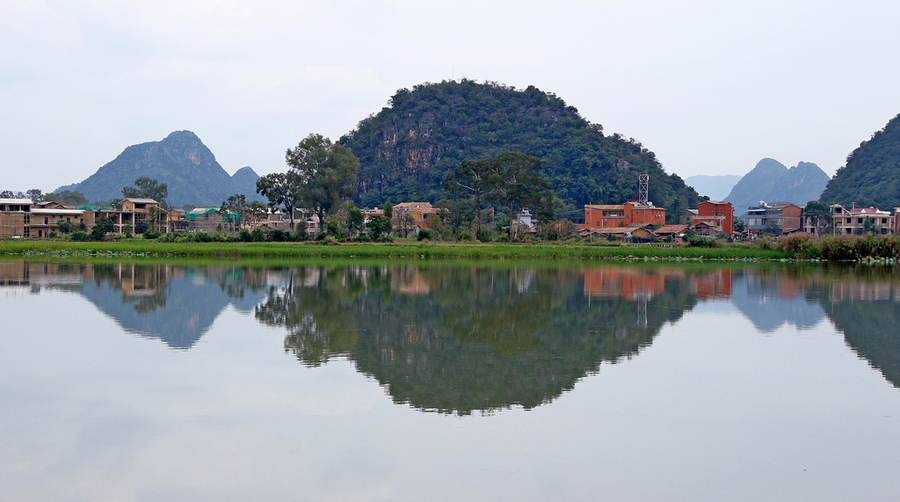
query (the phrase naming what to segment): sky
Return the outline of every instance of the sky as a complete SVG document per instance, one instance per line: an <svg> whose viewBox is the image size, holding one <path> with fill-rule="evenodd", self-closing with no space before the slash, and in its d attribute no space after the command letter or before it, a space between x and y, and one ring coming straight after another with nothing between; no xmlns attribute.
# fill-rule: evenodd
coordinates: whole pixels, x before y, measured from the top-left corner
<svg viewBox="0 0 900 502"><path fill-rule="evenodd" d="M395 91L422 83L464 78L496 82L522 89L532 85L558 96L604 130L636 139L656 154L666 172L688 177L693 175L744 174L768 156L790 167L801 161L814 162L832 176L852 150L900 113L899 2L889 0L848 2L787 0L750 2L633 0L595 1L321 1L155 0L151 2L113 0L0 0L0 190L52 189L84 180L131 145L160 140L175 130L190 130L197 134L229 174L249 165L261 175L285 170L284 153L313 131L335 139L355 128L359 121L383 108Z"/></svg>

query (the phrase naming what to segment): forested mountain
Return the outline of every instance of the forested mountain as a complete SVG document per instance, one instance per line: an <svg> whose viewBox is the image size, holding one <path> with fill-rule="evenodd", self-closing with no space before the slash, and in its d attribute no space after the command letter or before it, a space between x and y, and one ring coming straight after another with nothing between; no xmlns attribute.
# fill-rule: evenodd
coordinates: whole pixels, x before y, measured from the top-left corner
<svg viewBox="0 0 900 502"><path fill-rule="evenodd" d="M821 196L821 202L861 206L874 206L887 210L900 206L900 114L891 119L883 129L873 134L871 139L863 142L848 156L846 165L839 169Z"/></svg>
<svg viewBox="0 0 900 502"><path fill-rule="evenodd" d="M218 206L231 195L242 193L248 195L248 199L257 199L255 182L258 176L249 166L241 169L232 178L218 163L212 153L192 131L176 131L161 141L144 143L127 147L119 156L99 169L96 173L79 183L61 187L57 191L67 190L81 192L91 201L98 201L123 198L122 187L132 186L138 177L148 177L168 185L168 203L173 206L192 204L196 206Z"/></svg>
<svg viewBox="0 0 900 502"><path fill-rule="evenodd" d="M638 173L650 173L650 201L667 209L670 216L679 217L683 210L697 205L700 197L676 175L666 174L653 153L637 142L617 135L605 136L599 124L590 123L560 98L531 86L523 90L494 83L481 83L465 80L416 85L412 90L401 89L391 98L387 107L360 122L357 128L338 140L360 158L361 165L358 175L359 203L364 206L379 206L387 200L394 202L420 200L433 202L447 196L442 187L443 178L465 159L489 158L508 150L535 156L541 160L544 174L552 183L555 194L569 205L567 217L583 217L582 206L591 203L621 203L638 197Z"/></svg>
<svg viewBox="0 0 900 502"><path fill-rule="evenodd" d="M778 161L770 158L765 158L758 162L756 166L737 183L725 200L733 204L736 215L745 215L748 207L758 205L761 200L769 204L790 203L802 206L809 201L818 199L829 180L828 175L814 163L801 162L789 169Z"/></svg>

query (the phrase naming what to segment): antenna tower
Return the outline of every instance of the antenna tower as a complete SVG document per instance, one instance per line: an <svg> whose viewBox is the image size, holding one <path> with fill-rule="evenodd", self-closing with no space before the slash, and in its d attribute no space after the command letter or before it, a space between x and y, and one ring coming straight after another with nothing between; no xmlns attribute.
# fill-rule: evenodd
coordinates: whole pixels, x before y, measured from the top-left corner
<svg viewBox="0 0 900 502"><path fill-rule="evenodd" d="M639 174L639 204L646 207L649 203L649 174Z"/></svg>

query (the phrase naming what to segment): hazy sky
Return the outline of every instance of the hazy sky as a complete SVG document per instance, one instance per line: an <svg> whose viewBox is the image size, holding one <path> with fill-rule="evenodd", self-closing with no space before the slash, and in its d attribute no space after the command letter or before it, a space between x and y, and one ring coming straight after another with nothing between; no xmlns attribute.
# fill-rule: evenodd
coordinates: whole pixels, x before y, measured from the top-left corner
<svg viewBox="0 0 900 502"><path fill-rule="evenodd" d="M744 174L766 156L790 166L808 160L832 175L856 146L900 112L900 2L890 0L849 2L784 0L747 2L630 0L626 1L310 1L276 2L223 0L86 1L0 0L0 190L51 189L85 179L131 144L160 140L174 130L195 131L229 173L249 164L260 174L285 170L284 151L313 131L336 139L368 115L379 111L398 88L462 77L526 88L529 84L558 95L590 121L603 124L605 132L631 136L656 153L666 170L685 177L697 174Z"/></svg>

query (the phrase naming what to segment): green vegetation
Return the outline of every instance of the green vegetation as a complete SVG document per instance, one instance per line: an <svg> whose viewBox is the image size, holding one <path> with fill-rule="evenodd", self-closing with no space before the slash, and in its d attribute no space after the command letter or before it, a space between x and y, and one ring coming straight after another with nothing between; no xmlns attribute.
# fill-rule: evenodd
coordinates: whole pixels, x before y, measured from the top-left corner
<svg viewBox="0 0 900 502"><path fill-rule="evenodd" d="M365 207L379 206L384 200L437 202L448 197L442 185L445 177L466 159L488 159L505 151L520 152L540 159L544 176L552 183L554 194L567 205L556 216L577 219L583 215L582 206L591 203L621 203L638 198L638 174L650 173L650 200L656 205L667 208L670 219L677 221L688 207L696 207L701 198L676 175L667 175L653 153L634 140L615 135L605 136L600 125L591 123L560 98L531 86L523 90L494 83L480 83L464 79L416 86L411 90L400 89L382 111L360 122L356 129L340 139L340 143L351 148L360 160L358 204Z"/></svg>
<svg viewBox="0 0 900 502"><path fill-rule="evenodd" d="M832 179L819 199L826 203L839 203L846 206L873 206L888 210L900 206L900 114L887 123L883 129L873 134L871 139L863 142L848 156L846 165L840 168Z"/></svg>
<svg viewBox="0 0 900 502"><path fill-rule="evenodd" d="M0 254L49 255L109 255L170 257L285 258L321 257L448 258L507 259L699 259L722 260L745 259L790 259L793 254L773 249L759 249L744 245L735 245L712 248L679 246L657 247L651 245L526 244L499 243L495 244L448 243L425 241L404 241L385 243L339 243L334 240L296 242L252 241L252 232L248 232L251 236L250 242L227 241L223 234L191 234L190 240L167 242L163 239L129 239L95 242L76 242L64 240L20 240L0 241Z"/></svg>

